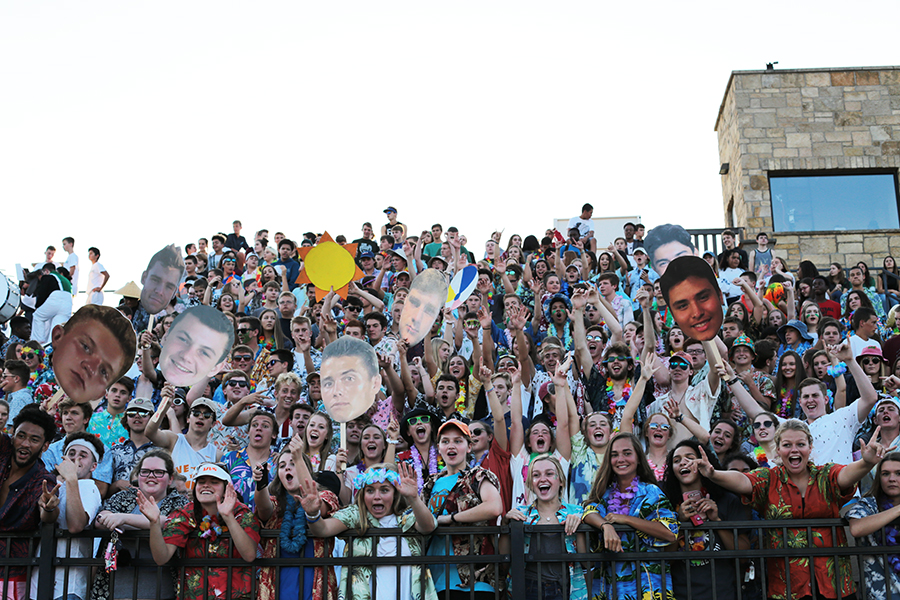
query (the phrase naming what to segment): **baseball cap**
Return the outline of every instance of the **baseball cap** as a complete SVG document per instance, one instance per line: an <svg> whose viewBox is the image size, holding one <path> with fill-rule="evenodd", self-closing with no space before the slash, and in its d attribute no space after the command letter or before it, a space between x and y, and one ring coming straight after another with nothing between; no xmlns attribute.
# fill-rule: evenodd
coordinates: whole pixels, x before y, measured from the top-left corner
<svg viewBox="0 0 900 600"><path fill-rule="evenodd" d="M213 413L214 418L218 419L218 404L214 401L210 399L206 398L200 398L195 400L194 400L190 407L192 409L196 408L200 406L205 406L210 409Z"/></svg>
<svg viewBox="0 0 900 600"><path fill-rule="evenodd" d="M633 254L642 253L648 256L649 256L647 252L644 248L639 246L639 247L633 249L632 255Z"/></svg>
<svg viewBox="0 0 900 600"><path fill-rule="evenodd" d="M443 423L438 430L438 436L440 436L445 429L449 426L454 427L460 430L465 436L470 438L471 434L468 425L456 419L450 419Z"/></svg>
<svg viewBox="0 0 900 600"><path fill-rule="evenodd" d="M227 483L231 483L231 478L225 470L220 466L214 463L203 463L194 470L191 479L195 481L201 477L206 476L214 477Z"/></svg>
<svg viewBox="0 0 900 600"><path fill-rule="evenodd" d="M374 254L370 251L365 251L361 253L360 253L359 257L360 259L369 258L374 259Z"/></svg>
<svg viewBox="0 0 900 600"><path fill-rule="evenodd" d="M152 414L155 410L153 403L150 399L138 397L132 400L128 403L126 407L126 411L135 409L138 410L148 411Z"/></svg>

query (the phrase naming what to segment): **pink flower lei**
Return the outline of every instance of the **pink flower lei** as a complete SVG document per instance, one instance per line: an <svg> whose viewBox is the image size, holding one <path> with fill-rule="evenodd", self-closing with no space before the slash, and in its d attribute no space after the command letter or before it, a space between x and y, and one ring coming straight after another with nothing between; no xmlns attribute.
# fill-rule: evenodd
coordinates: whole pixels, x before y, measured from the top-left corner
<svg viewBox="0 0 900 600"><path fill-rule="evenodd" d="M620 491L619 486L615 483L608 506L608 513L613 513L627 516L630 512L630 505L637 494L639 483L639 477L635 476L631 483L625 491Z"/></svg>
<svg viewBox="0 0 900 600"><path fill-rule="evenodd" d="M421 495L424 487L424 478L422 472L422 458L418 450L415 445L411 445L410 451L416 473L418 490ZM436 474L438 470L437 452L434 443L429 448L429 459L428 470L429 474Z"/></svg>

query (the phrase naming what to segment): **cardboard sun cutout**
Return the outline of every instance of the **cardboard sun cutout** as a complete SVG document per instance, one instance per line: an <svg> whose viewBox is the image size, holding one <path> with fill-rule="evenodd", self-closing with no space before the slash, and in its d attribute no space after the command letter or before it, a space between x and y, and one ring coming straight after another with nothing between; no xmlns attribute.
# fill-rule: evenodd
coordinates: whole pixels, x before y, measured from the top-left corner
<svg viewBox="0 0 900 600"><path fill-rule="evenodd" d="M412 283L400 317L399 332L402 340L411 347L423 339L441 313L447 298L448 283L444 273L435 269L429 268L418 274Z"/></svg>
<svg viewBox="0 0 900 600"><path fill-rule="evenodd" d="M320 300L333 288L336 294L345 299L348 295L348 287L350 282L362 278L364 274L357 265L354 259L356 255L357 244L338 245L326 231L315 246L299 248L298 253L303 262L303 268L295 283L300 284L307 284L312 283L316 289L316 300Z"/></svg>
<svg viewBox="0 0 900 600"><path fill-rule="evenodd" d="M676 323L687 337L706 342L715 338L724 320L722 295L715 274L709 264L700 257L686 255L675 258L668 263L666 270L659 280L661 291Z"/></svg>
<svg viewBox="0 0 900 600"><path fill-rule="evenodd" d="M343 424L360 416L371 407L381 386L381 378L377 355L373 347L367 343L350 336L344 336L327 345L323 352L320 372L322 401L328 414L333 420ZM342 428L341 443L345 444L346 436Z"/></svg>

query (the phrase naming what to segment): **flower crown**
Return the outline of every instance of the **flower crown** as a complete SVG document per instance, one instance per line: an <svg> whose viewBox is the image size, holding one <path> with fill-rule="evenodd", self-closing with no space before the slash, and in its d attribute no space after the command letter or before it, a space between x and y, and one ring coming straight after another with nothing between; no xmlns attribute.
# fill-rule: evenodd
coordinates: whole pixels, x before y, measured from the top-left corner
<svg viewBox="0 0 900 600"><path fill-rule="evenodd" d="M354 478L353 483L354 490L360 490L369 485L378 483L382 483L386 481L399 489L401 483L399 474L395 471L382 468L368 469Z"/></svg>

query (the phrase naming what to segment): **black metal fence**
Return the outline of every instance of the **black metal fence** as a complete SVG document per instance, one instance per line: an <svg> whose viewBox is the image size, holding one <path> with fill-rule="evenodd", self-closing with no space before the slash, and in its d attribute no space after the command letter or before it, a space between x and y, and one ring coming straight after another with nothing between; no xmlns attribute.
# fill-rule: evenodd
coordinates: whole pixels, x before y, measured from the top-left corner
<svg viewBox="0 0 900 600"><path fill-rule="evenodd" d="M110 598L119 597L165 600L176 596L172 584L184 591L192 570L204 583L212 570L228 569L227 582L223 590L204 584L197 598L288 598L281 588L282 575L292 568L301 598L313 582L307 569L359 569L378 574L370 579L371 599L379 596L377 587L386 573L393 587L388 596L400 599L404 591L424 599L431 574L442 570L442 577L434 577L439 597L512 599L549 598L553 590L562 590L561 598L570 598L567 563L584 572L587 599L600 593L602 581L606 581L605 597L619 598L618 586L636 586L639 598L653 585L654 596L667 597L667 579L651 585L644 576L628 584L607 575L630 565L640 575L651 563L673 573L676 598L720 598L754 600L768 597L766 584L773 566L785 565L786 599L821 593L815 570L816 559L844 557L881 568L885 581L867 580L864 567L853 567L852 574L860 600L878 596L871 591L886 588L882 598L900 600L900 595L890 583L898 578L891 559L900 566L897 546L863 546L823 547L814 532L826 530L836 539L847 523L838 519L822 520L719 522L681 529L689 535L711 530L734 535L745 534L756 541L750 549L665 550L658 552L587 552L578 554L541 551L541 544L551 535L564 536L562 525L528 525L517 522L501 527L442 527L429 536L433 551L424 556L401 556L402 538L419 535L394 529L369 530L365 537L396 540L394 554L383 556L310 557L257 559L252 565L238 558L175 558L163 568L156 565L149 552L148 532L129 532L120 536L125 547L145 550L120 557L118 569L109 575ZM17 575L16 569L25 569L25 589L29 590L33 576L37 593L21 596L40 600L75 596L88 600L91 586L104 577L103 556L109 533L93 530L73 535L46 524L34 535L3 535L7 550L0 571L4 584ZM493 590L485 593L452 585L457 566L472 579L486 569L495 569ZM471 545L477 537L491 540L494 549L500 548L501 538L507 551L487 555L453 556L451 537ZM428 577L421 578L418 591L400 584L409 574L404 567L427 566ZM89 569L88 589L69 589L68 574L75 569ZM93 554L83 558L70 558L74 541L92 538ZM28 542L31 555L16 559L9 556L10 540ZM247 589L232 590L232 571L238 568L250 574ZM766 540L773 533L799 547L768 548ZM589 549L600 543L597 530L583 525L578 531L588 536ZM127 576L131 588L116 592L116 578ZM358 597L348 584L338 591L341 599ZM263 530L262 544L280 536L278 530ZM800 592L795 581L808 579L812 588ZM350 531L345 538L349 551L358 537ZM723 574L734 587L721 592ZM266 569L273 585L261 586ZM524 552L527 536L533 537L528 554ZM323 593L329 582L318 578ZM55 579L63 581L53 596ZM173 566L175 575L169 580L166 573ZM443 555L434 552L435 545L443 547ZM839 570L834 568L827 577L835 578ZM57 558L57 543L65 551ZM12 598L10 584L2 587ZM840 585L836 581L837 597L841 598ZM565 574L559 582L552 574ZM332 587L340 580L335 572ZM619 526L620 532L633 531Z"/></svg>

